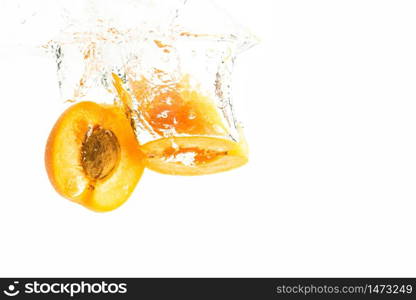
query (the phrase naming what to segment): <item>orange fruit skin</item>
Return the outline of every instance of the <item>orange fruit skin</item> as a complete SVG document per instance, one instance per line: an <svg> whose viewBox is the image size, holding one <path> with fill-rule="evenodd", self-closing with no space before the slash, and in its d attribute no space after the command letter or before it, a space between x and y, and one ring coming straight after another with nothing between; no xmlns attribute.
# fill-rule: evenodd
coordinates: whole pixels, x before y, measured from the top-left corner
<svg viewBox="0 0 416 300"><path fill-rule="evenodd" d="M45 153L45 166L50 181L57 192L64 197L97 212L104 212L113 210L123 204L130 196L141 177L144 169L144 158L129 122L121 108L117 106L99 104L92 102L80 102L68 108L60 117L55 124L48 138ZM96 125L112 131L116 137L120 146L120 157L118 163L108 176L102 179L93 180L86 175L81 163L81 149L87 130Z"/></svg>

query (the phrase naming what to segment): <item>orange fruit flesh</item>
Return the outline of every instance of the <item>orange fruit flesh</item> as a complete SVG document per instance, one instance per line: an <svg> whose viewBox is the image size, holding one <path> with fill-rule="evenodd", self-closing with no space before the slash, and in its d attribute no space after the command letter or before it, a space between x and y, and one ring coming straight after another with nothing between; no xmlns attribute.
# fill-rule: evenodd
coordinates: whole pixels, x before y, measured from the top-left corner
<svg viewBox="0 0 416 300"><path fill-rule="evenodd" d="M155 171L166 174L179 175L199 175L216 173L236 168L246 163L248 159L248 152L246 143L243 137L241 142L237 143L217 136L226 136L228 131L215 104L208 98L190 87L188 77L184 77L182 81L173 85L163 85L151 87L145 79L132 82L132 88L142 117L151 131L158 134L160 138L145 144L140 148L146 157L146 166ZM133 111L132 96L123 88L121 79L113 73L114 85L122 102L129 111Z"/></svg>
<svg viewBox="0 0 416 300"><path fill-rule="evenodd" d="M80 102L70 107L61 115L51 132L47 143L45 155L45 164L49 178L56 191L64 197L95 211L109 211L118 207L127 200L140 178L144 169L143 156L139 149L137 140L129 123L122 109L116 106L104 105L91 102Z"/></svg>
<svg viewBox="0 0 416 300"><path fill-rule="evenodd" d="M162 136L166 137L173 133L177 134L200 135L226 135L227 131L217 107L210 98L190 88L187 77L180 82L172 85L162 85L151 87L144 79L133 82L132 88L137 100L143 118L149 125L153 131Z"/></svg>
<svg viewBox="0 0 416 300"><path fill-rule="evenodd" d="M148 168L161 173L173 175L200 175L217 173L233 169L243 165L248 161L247 148L244 142L238 143L220 138L201 136L193 136L189 137L173 137L160 139L147 143L141 147L146 156L146 164Z"/></svg>

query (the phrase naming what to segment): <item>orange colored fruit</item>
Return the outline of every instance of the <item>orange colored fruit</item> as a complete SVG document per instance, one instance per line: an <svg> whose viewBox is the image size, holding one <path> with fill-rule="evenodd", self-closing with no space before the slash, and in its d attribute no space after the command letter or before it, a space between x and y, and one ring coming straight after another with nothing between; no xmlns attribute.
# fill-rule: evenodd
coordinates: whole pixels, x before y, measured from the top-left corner
<svg viewBox="0 0 416 300"><path fill-rule="evenodd" d="M140 111L144 120L153 131L162 136L168 136L174 134L201 135L226 135L227 131L217 107L211 99L195 90L190 88L187 76L181 82L170 85L166 85L150 86L146 80L136 81L132 84L132 90L136 97Z"/></svg>
<svg viewBox="0 0 416 300"><path fill-rule="evenodd" d="M56 191L64 197L80 204L92 210L101 212L113 210L125 202L129 197L141 177L144 167L143 157L136 138L128 120L120 107L112 105L104 105L91 102L80 102L70 107L60 116L51 132L46 146L45 159L46 169L50 180Z"/></svg>
<svg viewBox="0 0 416 300"><path fill-rule="evenodd" d="M241 131L241 141L237 143L226 138L228 131L217 107L208 97L191 88L187 77L177 84L152 86L144 79L132 82L131 86L137 102L135 107L131 96L123 87L121 79L113 74L114 85L127 112L134 115L136 109L142 126L141 130L145 128L154 135L156 139L143 145L141 149L146 157L146 166L155 171L166 174L183 175L200 175L221 172L241 166L248 161L248 152L247 145Z"/></svg>
<svg viewBox="0 0 416 300"><path fill-rule="evenodd" d="M200 175L217 173L233 169L243 165L248 161L248 151L245 142L238 143L228 140L219 138L203 136L191 136L189 137L179 137L163 138L144 144L141 148L146 157L146 165L148 168L161 173L173 175Z"/></svg>

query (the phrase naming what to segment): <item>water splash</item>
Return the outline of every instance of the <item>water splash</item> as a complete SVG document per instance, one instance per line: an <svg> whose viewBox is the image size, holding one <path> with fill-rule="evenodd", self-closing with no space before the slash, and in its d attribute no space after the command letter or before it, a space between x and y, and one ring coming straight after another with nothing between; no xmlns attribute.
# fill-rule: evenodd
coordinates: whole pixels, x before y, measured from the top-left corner
<svg viewBox="0 0 416 300"><path fill-rule="evenodd" d="M2 5L2 15L15 15L12 23L19 27L17 36L10 40L9 46L18 40L20 46L45 48L56 62L58 83L63 101L74 101L89 100L109 103L120 100L113 85L113 73L122 80L123 87L129 94L133 95L131 121L141 140L153 140L162 134L155 131L140 111L139 95L135 93L133 83L142 80L146 81L150 89L157 89L161 92L169 90L188 76L190 89L198 91L204 98L210 99L220 113L227 128L221 132L219 128L213 128L229 139L237 141L239 124L235 116L232 95L232 73L236 55L257 43L258 39L248 30L234 21L230 16L213 1L185 0L164 1L160 0L52 0L3 0ZM179 134L174 127L164 128L164 136ZM188 119L193 120L196 116L191 112Z"/></svg>

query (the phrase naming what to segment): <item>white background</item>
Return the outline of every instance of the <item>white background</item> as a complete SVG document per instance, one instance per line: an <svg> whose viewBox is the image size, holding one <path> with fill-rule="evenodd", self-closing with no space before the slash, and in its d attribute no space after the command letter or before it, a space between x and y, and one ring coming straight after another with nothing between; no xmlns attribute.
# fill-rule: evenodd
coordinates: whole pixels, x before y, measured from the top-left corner
<svg viewBox="0 0 416 300"><path fill-rule="evenodd" d="M263 40L261 44L241 55L237 60L235 90L239 97L237 106L244 117L246 132L251 148L251 159L248 165L230 172L202 177L177 177L160 175L147 170L130 200L118 210L104 214L94 213L59 197L48 182L42 158L47 137L63 106L58 97L54 66L48 59L19 54L2 55L0 76L1 94L0 121L1 135L0 160L0 276L19 276L416 276L415 212L416 208L416 7L415 1L309 1L228 1L220 1L238 21L246 25Z"/></svg>

